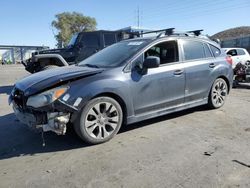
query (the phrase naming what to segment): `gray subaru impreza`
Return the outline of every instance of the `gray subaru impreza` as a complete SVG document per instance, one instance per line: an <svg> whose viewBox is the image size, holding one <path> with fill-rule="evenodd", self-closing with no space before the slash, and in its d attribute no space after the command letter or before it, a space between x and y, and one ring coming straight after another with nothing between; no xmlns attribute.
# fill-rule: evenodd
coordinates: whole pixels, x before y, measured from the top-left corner
<svg viewBox="0 0 250 188"><path fill-rule="evenodd" d="M232 62L216 42L195 34L183 34L173 33L162 36L146 38L140 38L123 41L112 45L74 66L62 67L41 72L31 75L17 82L9 98L17 118L23 123L34 129L39 129L43 132L52 131L60 135L66 134L67 126L73 126L80 138L86 142L93 144L103 143L114 137L122 125L129 124L205 104L214 109L222 107L231 88L233 79Z"/></svg>

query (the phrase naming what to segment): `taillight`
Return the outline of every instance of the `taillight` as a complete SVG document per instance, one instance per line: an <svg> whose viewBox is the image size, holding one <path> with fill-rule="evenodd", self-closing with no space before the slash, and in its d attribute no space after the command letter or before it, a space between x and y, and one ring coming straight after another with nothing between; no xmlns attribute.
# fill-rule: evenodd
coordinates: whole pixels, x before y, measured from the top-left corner
<svg viewBox="0 0 250 188"><path fill-rule="evenodd" d="M232 60L231 56L227 56L226 59L226 60L231 66L233 64L233 60Z"/></svg>

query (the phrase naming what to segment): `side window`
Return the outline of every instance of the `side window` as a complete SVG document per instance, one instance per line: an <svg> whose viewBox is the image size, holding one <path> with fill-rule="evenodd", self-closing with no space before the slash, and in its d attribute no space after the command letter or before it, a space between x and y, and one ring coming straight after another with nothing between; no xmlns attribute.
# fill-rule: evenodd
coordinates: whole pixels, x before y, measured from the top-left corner
<svg viewBox="0 0 250 188"><path fill-rule="evenodd" d="M183 43L183 47L185 60L189 60L200 59L205 57L204 46L203 48L203 43L195 41L184 41Z"/></svg>
<svg viewBox="0 0 250 188"><path fill-rule="evenodd" d="M245 55L245 54L244 50L240 49L237 49L237 54L240 55Z"/></svg>
<svg viewBox="0 0 250 188"><path fill-rule="evenodd" d="M234 48L233 50L229 50L227 53L227 55L236 56L238 55L236 50Z"/></svg>
<svg viewBox="0 0 250 188"><path fill-rule="evenodd" d="M170 63L174 62L178 62L179 61L178 50L177 42L175 41L168 41L156 45L152 47L144 53L144 58L147 58L149 56L155 56L160 58L161 65L162 64Z"/></svg>
<svg viewBox="0 0 250 188"><path fill-rule="evenodd" d="M113 44L117 41L116 40L115 34L105 33L104 36L104 45L105 47Z"/></svg>
<svg viewBox="0 0 250 188"><path fill-rule="evenodd" d="M84 34L81 39L81 42L83 46L92 47L98 47L99 45L99 40L98 35L94 34Z"/></svg>
<svg viewBox="0 0 250 188"><path fill-rule="evenodd" d="M211 51L212 51L214 56L216 57L220 56L221 52L220 49L212 45L210 45Z"/></svg>
<svg viewBox="0 0 250 188"><path fill-rule="evenodd" d="M212 55L210 50L207 44L204 43L203 45L205 53L205 57L207 58L212 57L214 56Z"/></svg>

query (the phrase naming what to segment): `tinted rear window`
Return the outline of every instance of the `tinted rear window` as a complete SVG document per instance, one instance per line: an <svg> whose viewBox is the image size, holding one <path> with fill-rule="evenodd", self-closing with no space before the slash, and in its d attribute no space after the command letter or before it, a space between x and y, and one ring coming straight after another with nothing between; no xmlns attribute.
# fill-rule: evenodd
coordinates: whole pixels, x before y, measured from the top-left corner
<svg viewBox="0 0 250 188"><path fill-rule="evenodd" d="M116 39L115 34L111 34L107 33L105 34L104 35L104 39L105 47L115 43L116 41Z"/></svg>
<svg viewBox="0 0 250 188"><path fill-rule="evenodd" d="M83 46L98 47L99 45L99 40L98 35L94 34L84 34L81 39L81 44L82 42Z"/></svg>

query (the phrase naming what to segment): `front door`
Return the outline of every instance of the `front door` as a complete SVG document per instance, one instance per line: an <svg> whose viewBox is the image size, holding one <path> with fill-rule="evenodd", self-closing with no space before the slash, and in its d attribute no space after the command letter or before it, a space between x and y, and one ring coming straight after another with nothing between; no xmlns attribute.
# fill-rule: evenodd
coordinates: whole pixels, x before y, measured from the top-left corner
<svg viewBox="0 0 250 188"><path fill-rule="evenodd" d="M156 56L160 58L161 62L160 67L149 69L143 74L134 67L131 73L131 85L130 83L133 98L134 110L136 115L147 113L154 111L165 109L182 104L184 101L185 74L185 72L179 60L178 51L178 46L176 41L169 41L167 42L159 43L147 50L135 61L133 66L136 67L137 64L142 62L148 56Z"/></svg>

